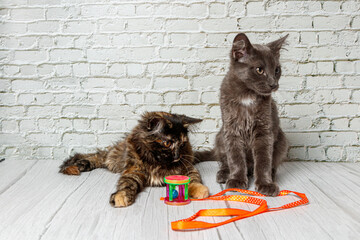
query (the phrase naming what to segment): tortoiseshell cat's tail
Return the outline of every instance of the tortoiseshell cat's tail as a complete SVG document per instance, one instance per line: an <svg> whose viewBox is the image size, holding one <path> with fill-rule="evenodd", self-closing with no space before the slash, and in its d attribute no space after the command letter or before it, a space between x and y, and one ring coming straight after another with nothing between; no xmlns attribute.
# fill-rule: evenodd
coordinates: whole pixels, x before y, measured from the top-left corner
<svg viewBox="0 0 360 240"><path fill-rule="evenodd" d="M63 163L60 167L60 168L59 172L64 174L71 175L80 175L81 172L84 172L93 170L93 169L105 167L104 164L106 157L108 152L106 151L99 150L95 153L87 154L83 154L77 153L72 156L63 162Z"/></svg>
<svg viewBox="0 0 360 240"><path fill-rule="evenodd" d="M199 151L194 152L194 164L201 163L199 162L212 161L217 161L214 150L212 149L213 150Z"/></svg>

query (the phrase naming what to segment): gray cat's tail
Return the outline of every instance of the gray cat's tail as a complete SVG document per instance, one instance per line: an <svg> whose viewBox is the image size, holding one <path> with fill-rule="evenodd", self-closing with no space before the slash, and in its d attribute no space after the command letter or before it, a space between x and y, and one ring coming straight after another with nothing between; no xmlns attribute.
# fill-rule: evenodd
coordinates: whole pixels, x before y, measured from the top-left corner
<svg viewBox="0 0 360 240"><path fill-rule="evenodd" d="M217 158L216 160L214 149L210 150L200 151L195 151L194 154L194 164L201 163L199 162L212 161L217 161Z"/></svg>

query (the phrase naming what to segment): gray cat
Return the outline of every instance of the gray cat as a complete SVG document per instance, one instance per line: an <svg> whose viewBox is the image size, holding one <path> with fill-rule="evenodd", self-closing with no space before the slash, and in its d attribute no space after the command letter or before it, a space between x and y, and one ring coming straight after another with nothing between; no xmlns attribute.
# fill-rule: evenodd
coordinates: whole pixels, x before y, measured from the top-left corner
<svg viewBox="0 0 360 240"><path fill-rule="evenodd" d="M195 157L208 159L215 158L220 162L220 169L217 174L217 183L226 183L226 188L248 188L248 176L254 175L255 179L256 190L265 195L276 196L279 192L279 188L274 181L278 165L286 158L288 147L286 138L280 127L276 104L270 94L278 89L278 84L281 73L281 69L279 61L280 51L288 35L266 45L251 44L245 33L239 33L234 40L230 56L231 60L229 70L222 83L220 93L220 103L223 125L216 137L215 147L212 151L195 153Z"/></svg>

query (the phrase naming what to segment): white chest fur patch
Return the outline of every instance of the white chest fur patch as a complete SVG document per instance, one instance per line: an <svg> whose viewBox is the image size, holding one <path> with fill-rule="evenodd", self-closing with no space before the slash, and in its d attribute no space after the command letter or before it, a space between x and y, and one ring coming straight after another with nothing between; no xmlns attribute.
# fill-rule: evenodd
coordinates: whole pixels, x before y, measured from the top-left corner
<svg viewBox="0 0 360 240"><path fill-rule="evenodd" d="M250 106L255 103L255 100L251 98L243 98L245 99L241 99L241 104L245 106Z"/></svg>

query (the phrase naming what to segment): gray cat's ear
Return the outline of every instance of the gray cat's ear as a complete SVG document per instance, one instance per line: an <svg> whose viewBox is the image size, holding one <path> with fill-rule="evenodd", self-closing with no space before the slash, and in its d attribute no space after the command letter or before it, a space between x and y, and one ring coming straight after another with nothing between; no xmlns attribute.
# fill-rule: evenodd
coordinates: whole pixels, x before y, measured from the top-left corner
<svg viewBox="0 0 360 240"><path fill-rule="evenodd" d="M250 55L253 48L253 47L250 42L246 35L243 33L239 33L234 39L232 49L231 56L235 61L242 62Z"/></svg>
<svg viewBox="0 0 360 240"><path fill-rule="evenodd" d="M198 123L202 121L202 119L200 119L189 117L184 115L182 119L183 126L186 128L193 124L194 124Z"/></svg>
<svg viewBox="0 0 360 240"><path fill-rule="evenodd" d="M282 47L285 43L286 40L289 35L288 33L287 35L275 41L268 43L267 45L274 53L278 53Z"/></svg>

